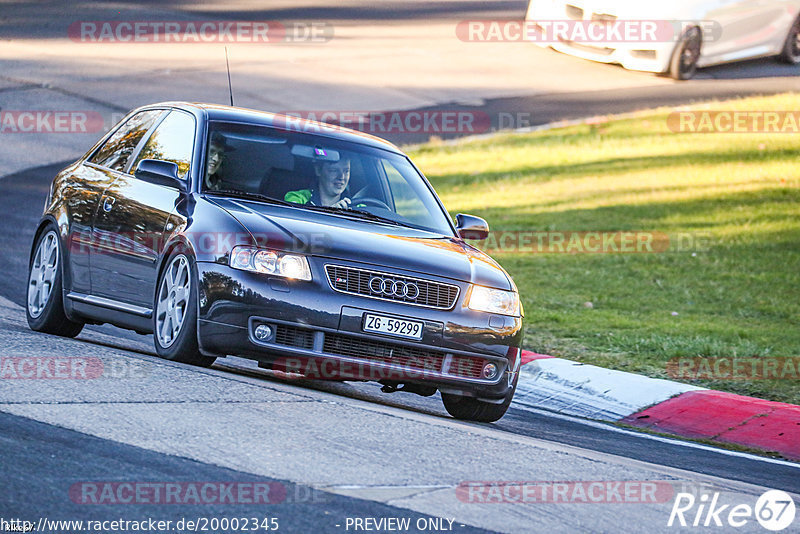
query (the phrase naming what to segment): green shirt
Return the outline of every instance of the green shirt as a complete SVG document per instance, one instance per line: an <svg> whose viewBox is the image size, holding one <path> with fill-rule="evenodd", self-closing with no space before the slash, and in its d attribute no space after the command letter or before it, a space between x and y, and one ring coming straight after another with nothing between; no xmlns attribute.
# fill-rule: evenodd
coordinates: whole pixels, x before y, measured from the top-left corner
<svg viewBox="0 0 800 534"><path fill-rule="evenodd" d="M301 204L307 204L310 200L312 196L312 191L309 189L302 189L304 190L293 191L287 192L283 200L290 202Z"/></svg>
<svg viewBox="0 0 800 534"><path fill-rule="evenodd" d="M287 192L284 197L284 201L300 204L308 204L310 201L312 205L317 205L316 202L320 202L319 197L315 197L315 192L309 189L300 190ZM356 203L354 207L366 207L366 204ZM313 197L316 201L311 201Z"/></svg>

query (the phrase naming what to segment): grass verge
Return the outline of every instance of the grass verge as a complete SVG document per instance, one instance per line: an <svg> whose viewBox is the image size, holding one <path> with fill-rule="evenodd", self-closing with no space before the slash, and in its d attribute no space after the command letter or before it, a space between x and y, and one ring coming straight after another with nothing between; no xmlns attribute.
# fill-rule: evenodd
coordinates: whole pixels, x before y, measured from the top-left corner
<svg viewBox="0 0 800 534"><path fill-rule="evenodd" d="M660 378L670 378L667 365L672 359L698 357L767 359L800 357L800 137L796 134L725 133L703 134L673 133L667 126L668 109L659 109L632 119L614 120L525 134L506 134L449 145L434 143L413 148L410 154L428 176L451 213L469 213L485 217L496 232L551 232L569 237L569 232L651 232L670 237L667 250L648 253L550 253L533 238L533 246L491 248L490 253L515 278L525 306L525 347L538 352ZM696 385L800 405L800 368L781 368L778 380L682 380ZM791 94L708 104L714 110L800 110L800 95Z"/></svg>

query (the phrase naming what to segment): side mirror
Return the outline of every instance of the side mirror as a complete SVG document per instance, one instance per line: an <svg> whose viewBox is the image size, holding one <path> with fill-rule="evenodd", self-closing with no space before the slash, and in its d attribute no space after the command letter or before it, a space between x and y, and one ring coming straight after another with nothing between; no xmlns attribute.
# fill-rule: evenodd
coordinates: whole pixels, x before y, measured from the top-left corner
<svg viewBox="0 0 800 534"><path fill-rule="evenodd" d="M457 214L456 218L457 230L459 236L463 239L478 240L482 240L487 238L489 234L489 227L487 222L482 218L470 215L461 214Z"/></svg>
<svg viewBox="0 0 800 534"><path fill-rule="evenodd" d="M178 173L179 169L176 163L152 159L144 159L139 162L135 171L134 176L139 179L152 183L176 188L181 191L185 191L187 187L185 180L179 178Z"/></svg>

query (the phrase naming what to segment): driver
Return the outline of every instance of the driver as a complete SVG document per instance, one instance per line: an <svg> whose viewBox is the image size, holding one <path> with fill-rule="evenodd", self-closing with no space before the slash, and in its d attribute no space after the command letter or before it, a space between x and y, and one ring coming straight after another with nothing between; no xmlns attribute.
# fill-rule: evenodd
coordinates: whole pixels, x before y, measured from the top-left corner
<svg viewBox="0 0 800 534"><path fill-rule="evenodd" d="M349 157L344 156L337 162L319 162L314 165L317 183L315 188L287 192L284 199L289 202L322 206L327 206L348 209L351 204L351 198L342 196L349 184L351 166Z"/></svg>

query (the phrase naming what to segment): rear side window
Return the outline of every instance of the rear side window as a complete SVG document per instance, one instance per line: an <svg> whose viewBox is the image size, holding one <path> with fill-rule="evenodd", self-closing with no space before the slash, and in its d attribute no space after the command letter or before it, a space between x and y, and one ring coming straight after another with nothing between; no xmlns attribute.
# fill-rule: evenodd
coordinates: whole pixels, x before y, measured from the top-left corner
<svg viewBox="0 0 800 534"><path fill-rule="evenodd" d="M95 164L119 171L123 171L132 153L145 134L163 112L162 110L152 110L138 113L132 117L107 140L104 144L95 154L90 161Z"/></svg>
<svg viewBox="0 0 800 534"><path fill-rule="evenodd" d="M195 133L195 120L191 115L178 111L173 111L161 123L150 137L131 168L133 172L140 161L144 159L152 159L172 162L178 164L178 174L179 178L185 178L188 173L193 152Z"/></svg>

